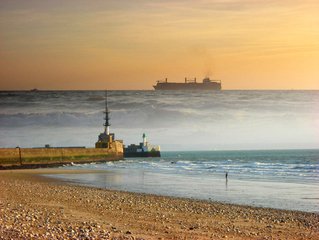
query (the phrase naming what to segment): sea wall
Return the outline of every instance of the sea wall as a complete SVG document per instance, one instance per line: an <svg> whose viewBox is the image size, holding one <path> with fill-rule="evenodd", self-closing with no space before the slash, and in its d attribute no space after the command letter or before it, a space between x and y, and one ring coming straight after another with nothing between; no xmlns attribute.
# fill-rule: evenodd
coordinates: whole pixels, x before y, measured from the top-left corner
<svg viewBox="0 0 319 240"><path fill-rule="evenodd" d="M84 163L102 161L110 161L123 159L123 144L117 141L112 143L111 148L78 148L74 147L66 148L52 148L54 147L46 148L0 148L0 168L21 167L34 167L56 165L61 165L71 163Z"/></svg>

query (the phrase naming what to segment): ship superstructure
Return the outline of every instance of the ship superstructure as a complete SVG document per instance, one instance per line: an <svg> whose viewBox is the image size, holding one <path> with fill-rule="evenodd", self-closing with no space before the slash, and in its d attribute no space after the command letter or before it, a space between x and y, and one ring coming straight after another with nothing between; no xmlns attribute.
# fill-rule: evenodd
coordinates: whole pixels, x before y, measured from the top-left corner
<svg viewBox="0 0 319 240"><path fill-rule="evenodd" d="M133 144L131 144L126 147L124 147L124 157L160 157L160 146L156 146L150 145L147 141L145 133L143 135L143 141L138 144L139 145Z"/></svg>
<svg viewBox="0 0 319 240"><path fill-rule="evenodd" d="M175 82L168 82L168 81L167 77L164 81L157 81L157 84L153 86L155 90L221 90L221 81L219 80L211 80L211 79L207 77L205 78L204 78L202 82L197 82L197 78L191 79L189 79L185 78L185 81L181 83Z"/></svg>

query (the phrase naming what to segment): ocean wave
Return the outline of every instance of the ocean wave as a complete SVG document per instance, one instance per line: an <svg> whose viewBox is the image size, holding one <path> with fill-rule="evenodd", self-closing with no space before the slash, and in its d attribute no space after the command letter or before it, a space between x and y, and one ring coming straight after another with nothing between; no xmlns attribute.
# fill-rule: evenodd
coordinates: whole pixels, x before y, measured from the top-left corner
<svg viewBox="0 0 319 240"><path fill-rule="evenodd" d="M32 113L28 114L24 113L12 114L0 114L0 123L1 127L11 127L34 126L62 126L60 127L67 126L98 126L101 121L99 118L101 118L101 115L96 113L91 114L73 112L53 112L51 113Z"/></svg>
<svg viewBox="0 0 319 240"><path fill-rule="evenodd" d="M87 101L105 101L105 97L97 95L98 96L91 96L87 98Z"/></svg>

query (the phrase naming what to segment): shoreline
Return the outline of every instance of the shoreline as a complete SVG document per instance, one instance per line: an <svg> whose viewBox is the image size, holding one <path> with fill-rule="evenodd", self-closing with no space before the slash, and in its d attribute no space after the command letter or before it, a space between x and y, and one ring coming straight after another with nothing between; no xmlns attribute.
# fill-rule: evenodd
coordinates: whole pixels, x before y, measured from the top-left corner
<svg viewBox="0 0 319 240"><path fill-rule="evenodd" d="M49 174L45 176L55 179L65 181L76 185L130 192L152 194L163 196L202 200L248 206L307 212L319 214L318 201L319 184L310 184L309 181L302 182L292 179L291 181L273 178L269 179L245 177L233 174L227 183L225 181L225 175L218 173L203 174L203 175L183 173L173 174L166 171L157 171L154 169L145 168L133 164L132 168L123 161L115 166L111 163L109 167L105 167L101 165L72 166L61 169L88 170L99 170L99 172L95 172L83 174Z"/></svg>
<svg viewBox="0 0 319 240"><path fill-rule="evenodd" d="M123 239L178 239L183 238L190 239L280 239L319 239L319 215L315 213L264 208L200 200L163 196L141 193L135 193L74 185L66 182L42 176L38 174L71 173L82 173L91 171L75 170L64 170L52 169L20 170L3 170L0 174L0 236L4 236L4 239L11 238L20 239L25 238L57 239L58 237L69 238L75 237L79 238L92 237L103 239L110 239L114 238Z"/></svg>

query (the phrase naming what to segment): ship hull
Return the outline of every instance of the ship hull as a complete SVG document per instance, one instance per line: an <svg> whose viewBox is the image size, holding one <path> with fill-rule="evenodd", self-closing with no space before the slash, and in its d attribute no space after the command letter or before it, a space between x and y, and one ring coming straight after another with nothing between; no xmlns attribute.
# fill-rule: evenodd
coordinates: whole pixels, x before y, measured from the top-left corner
<svg viewBox="0 0 319 240"><path fill-rule="evenodd" d="M130 152L124 151L124 158L138 158L140 157L144 158L149 157L161 157L160 151L143 152Z"/></svg>
<svg viewBox="0 0 319 240"><path fill-rule="evenodd" d="M153 86L155 90L218 90L216 91L221 90L221 83L216 82L210 83L173 83L165 82L163 83L157 83L157 85Z"/></svg>

